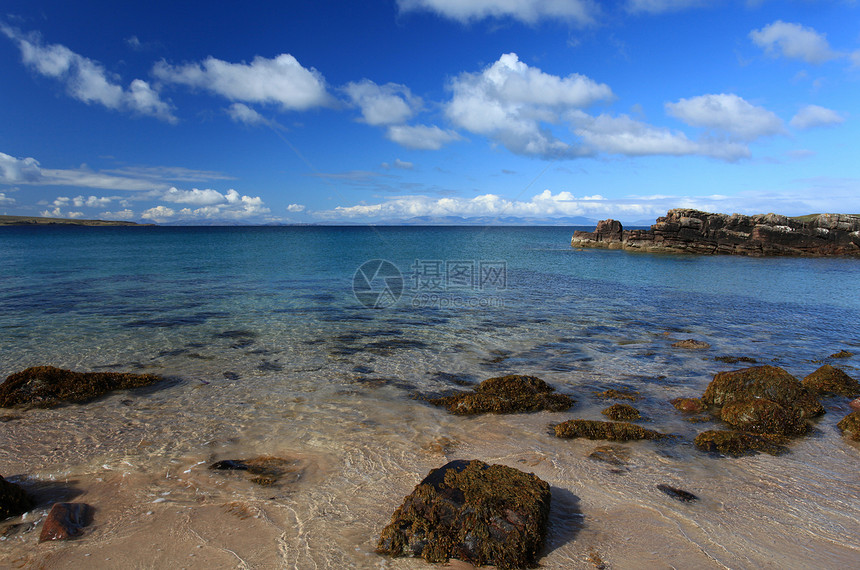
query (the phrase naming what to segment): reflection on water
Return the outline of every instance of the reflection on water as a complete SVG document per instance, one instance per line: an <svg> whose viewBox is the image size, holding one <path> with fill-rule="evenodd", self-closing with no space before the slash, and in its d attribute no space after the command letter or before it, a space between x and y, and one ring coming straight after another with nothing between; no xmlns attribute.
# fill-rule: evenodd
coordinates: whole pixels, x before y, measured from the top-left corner
<svg viewBox="0 0 860 570"><path fill-rule="evenodd" d="M789 455L717 459L694 450L691 439L713 424L691 424L667 403L675 397L700 395L715 372L739 367L714 360L721 355L746 356L804 377L827 360L857 377L860 358L826 360L841 348L860 354L860 269L845 260L766 260L666 257L568 249L570 231L553 228L229 228L177 229L155 228L140 233L47 231L0 234L0 249L11 260L0 276L3 336L0 376L40 363L83 370L154 371L170 379L159 387L113 395L85 406L10 412L0 427L0 474L28 486L44 503L32 514L0 524L0 534L12 524L0 550L0 566L144 566L425 568L423 561L382 559L373 552L378 534L400 501L428 471L452 459L475 458L533 472L553 486L553 505L544 568L594 568L593 553L613 567L850 567L860 554L858 446L841 438L834 424L849 411L843 399L832 399L811 435L793 443ZM505 302L498 308L412 308L407 299L386 310L364 310L351 295L352 274L364 260L390 258L406 275L415 259L506 260L509 286L489 293ZM414 396L442 393L505 373L535 374L578 401L570 412L478 417L454 417ZM669 441L616 444L617 464L588 457L604 442L555 439L547 426L575 417L604 420L599 411L611 403L594 394L609 389L636 391L647 427L679 436ZM96 506L95 522L84 539L71 543L38 545L26 526L44 516L50 500L80 500ZM264 488L235 473L207 470L217 460L271 456L302 462L301 477ZM656 489L659 483L686 489L701 500L682 504ZM689 338L708 341L710 350L672 349L672 342Z"/></svg>

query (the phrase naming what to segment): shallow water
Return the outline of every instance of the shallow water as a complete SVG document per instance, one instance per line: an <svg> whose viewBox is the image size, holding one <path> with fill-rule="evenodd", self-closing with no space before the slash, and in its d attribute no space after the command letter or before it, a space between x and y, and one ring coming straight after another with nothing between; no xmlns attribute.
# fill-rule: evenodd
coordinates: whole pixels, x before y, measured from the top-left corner
<svg viewBox="0 0 860 570"><path fill-rule="evenodd" d="M830 399L812 434L793 443L789 455L722 458L699 453L691 444L695 434L714 425L689 423L667 401L678 396L699 396L715 372L742 367L713 360L719 355L748 356L803 377L827 362L860 376L860 263L842 259L758 259L638 255L612 251L574 251L568 246L572 228L0 228L1 376L41 363L76 369L155 372L169 379L156 387L111 395L93 403L50 410L9 411L0 426L0 475L22 484L44 501L24 517L0 523L0 566L179 567L424 568L424 562L376 556L376 540L396 507L428 471L452 459L479 459L533 472L553 487L548 543L541 563L544 568L594 568L596 556L613 568L711 567L850 568L860 556L859 446L842 438L835 425L848 411L846 398ZM445 392L505 373L535 374L578 401L570 412L476 417L455 417L414 397ZM613 465L587 457L601 442L555 439L548 426L575 417L604 420L599 411L610 404L594 394L610 388L638 391L646 426L680 436L668 442L612 444L628 457L625 465ZM40 519L52 500L84 501L96 507L93 525L76 542L37 544ZM368 310L352 293L357 268L372 259L387 259L402 273L403 294L393 306ZM260 456L295 458L302 477L274 487L256 486L245 474L207 470L212 461ZM655 489L662 482L699 495L695 503L680 503ZM712 348L698 352L669 346L687 337L708 341ZM504 269L504 280L480 274L481 266ZM827 359L842 348L859 355L846 359ZM474 283L461 280L471 266Z"/></svg>

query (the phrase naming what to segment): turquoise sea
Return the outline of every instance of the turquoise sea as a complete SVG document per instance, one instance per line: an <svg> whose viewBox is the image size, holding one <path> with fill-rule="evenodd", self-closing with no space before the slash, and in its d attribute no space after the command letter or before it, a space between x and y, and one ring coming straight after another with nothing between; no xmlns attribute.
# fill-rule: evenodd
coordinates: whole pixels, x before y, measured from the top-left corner
<svg viewBox="0 0 860 570"><path fill-rule="evenodd" d="M716 425L688 423L668 402L678 396L699 396L716 372L743 367L714 360L718 356L747 357L784 368L800 379L826 362L860 377L860 262L855 259L757 258L656 255L570 248L571 227L6 227L0 229L0 378L35 364L77 369L156 372L169 380L154 389L116 394L87 405L9 413L0 426L0 474L33 488L97 505L95 520L86 537L72 543L35 545L38 533L18 529L0 542L0 566L93 567L229 566L307 568L425 568L423 561L382 558L373 552L380 531L402 499L429 470L453 459L483 459L534 472L554 488L550 532L542 566L548 568L594 568L593 553L613 568L845 568L860 560L860 446L842 438L835 425L849 410L846 399L830 399L812 434L793 443L788 455L727 458L701 454L691 443L697 433ZM578 401L569 412L465 418L428 405L418 396L443 393L507 373L535 374ZM603 419L599 411L611 403L594 394L610 388L637 391L646 426L680 436L671 443L616 443L626 462L616 467L587 457L601 443L551 438L548 425L572 418ZM213 460L259 456L289 457L301 464L301 478L276 490L257 486L239 476L206 470ZM655 489L660 482L687 489L702 498L695 504L678 503ZM710 350L683 350L670 344L689 338L708 342ZM37 522L46 509L36 510L14 524ZM842 349L856 356L830 360Z"/></svg>

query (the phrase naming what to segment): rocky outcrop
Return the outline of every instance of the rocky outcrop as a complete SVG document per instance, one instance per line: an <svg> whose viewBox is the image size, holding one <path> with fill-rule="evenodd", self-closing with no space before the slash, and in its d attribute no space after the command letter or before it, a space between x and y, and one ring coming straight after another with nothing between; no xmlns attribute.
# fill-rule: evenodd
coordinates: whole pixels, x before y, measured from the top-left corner
<svg viewBox="0 0 860 570"><path fill-rule="evenodd" d="M625 441L638 440L660 440L668 437L667 435L626 422L609 422L580 419L573 419L554 426L553 429L556 437L568 439L584 438L591 440Z"/></svg>
<svg viewBox="0 0 860 570"><path fill-rule="evenodd" d="M29 407L48 408L55 407L63 403L82 403L90 401L113 390L135 388L149 385L162 380L158 375L109 372L95 372L81 373L49 366L38 366L29 368L11 375L0 385L0 407Z"/></svg>
<svg viewBox="0 0 860 570"><path fill-rule="evenodd" d="M550 486L533 474L502 465L489 465L480 461L457 460L431 471L415 488L394 513L390 522L382 531L376 552L389 555L422 557L429 562L446 562L452 557L477 565L492 565L504 569L535 567L545 541L551 496Z"/></svg>
<svg viewBox="0 0 860 570"><path fill-rule="evenodd" d="M593 232L575 231L571 243L574 248L592 247L647 252L709 254L728 254L754 256L860 256L860 215L824 214L792 218L772 213L752 216L709 213L691 209L672 209L647 230L624 230L620 222L613 220L601 220Z"/></svg>
<svg viewBox="0 0 860 570"><path fill-rule="evenodd" d="M825 364L802 380L801 384L814 394L821 396L833 394L850 397L860 394L860 382L847 374L841 369Z"/></svg>
<svg viewBox="0 0 860 570"><path fill-rule="evenodd" d="M555 389L539 378L523 375L508 375L485 380L472 391L466 392L462 391L450 396L428 400L435 405L445 407L451 414L468 415L490 413L509 413L545 411L563 411L569 409L575 401L567 395L555 393Z"/></svg>

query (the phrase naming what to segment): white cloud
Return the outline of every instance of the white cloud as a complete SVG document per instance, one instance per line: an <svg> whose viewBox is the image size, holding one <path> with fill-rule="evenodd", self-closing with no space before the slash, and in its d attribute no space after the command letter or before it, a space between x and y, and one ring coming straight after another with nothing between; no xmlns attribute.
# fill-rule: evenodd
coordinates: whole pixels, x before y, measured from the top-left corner
<svg viewBox="0 0 860 570"><path fill-rule="evenodd" d="M390 83L381 86L367 79L358 82L350 82L344 88L351 101L361 109L362 119L365 123L376 126L385 125L402 124L409 120L422 105L421 99L413 95L407 86Z"/></svg>
<svg viewBox="0 0 860 570"><path fill-rule="evenodd" d="M785 133L783 121L773 113L762 107L754 106L739 96L732 94L709 94L686 99L681 99L676 103L666 103L665 108L669 114L692 126L709 128L724 131L733 137L742 140L749 141L765 136Z"/></svg>
<svg viewBox="0 0 860 570"><path fill-rule="evenodd" d="M818 127L833 126L843 123L846 119L834 110L829 109L815 105L807 105L801 109L790 121L790 126L801 129L806 129Z"/></svg>
<svg viewBox="0 0 860 570"><path fill-rule="evenodd" d="M160 205L146 210L141 214L141 218L153 221L153 222L160 223L168 221L175 216L176 212L171 208Z"/></svg>
<svg viewBox="0 0 860 570"><path fill-rule="evenodd" d="M112 198L108 197L99 197L93 196L85 197L80 195L72 199L73 206L78 207L103 208L112 202Z"/></svg>
<svg viewBox="0 0 860 570"><path fill-rule="evenodd" d="M0 183L11 184L34 183L40 180L42 176L38 161L33 158L27 158L19 159L4 153L0 152Z"/></svg>
<svg viewBox="0 0 860 570"><path fill-rule="evenodd" d="M166 202L189 204L203 206L226 202L226 196L217 191L212 189L200 189L194 188L190 190L180 190L175 187L171 187L159 197Z"/></svg>
<svg viewBox="0 0 860 570"><path fill-rule="evenodd" d="M413 170L414 164L407 161L403 161L398 158L392 163L384 162L380 165L386 170L391 169Z"/></svg>
<svg viewBox="0 0 860 570"><path fill-rule="evenodd" d="M820 64L839 57L843 55L831 49L825 35L819 33L812 28L793 23L789 23L778 20L758 30L752 30L749 35L753 42L774 57L780 55L789 58L800 59L813 64Z"/></svg>
<svg viewBox="0 0 860 570"><path fill-rule="evenodd" d="M66 47L58 44L43 45L41 37L38 33L25 34L0 23L0 31L16 43L21 51L23 63L42 75L56 79L64 83L68 92L72 97L88 104L93 103L99 104L113 110L128 111L158 118L171 123L177 122L170 104L162 100L146 81L134 79L127 90L118 84L119 78L105 69L102 64L78 54Z"/></svg>
<svg viewBox="0 0 860 570"><path fill-rule="evenodd" d="M578 110L570 116L575 134L581 137L586 144L601 152L631 156L668 155L672 156L701 155L732 161L748 157L750 153L746 146L736 143L716 141L692 141L684 133L654 126L633 119L626 115L614 117L604 114L594 117Z"/></svg>
<svg viewBox="0 0 860 570"><path fill-rule="evenodd" d="M288 212L295 213L301 212L305 210L307 208L303 205L299 204L289 204L286 208Z"/></svg>
<svg viewBox="0 0 860 570"><path fill-rule="evenodd" d="M559 122L563 113L604 100L612 100L612 90L605 84L600 84L583 75L571 74L564 78L545 73L520 61L515 53L508 53L478 74L465 72L454 79L450 86L453 96L446 109L447 116L458 126L474 133L485 135L517 154L550 157L562 156L573 157L582 155L582 150L557 139L544 125Z"/></svg>
<svg viewBox="0 0 860 570"><path fill-rule="evenodd" d="M575 24L584 25L593 23L600 11L599 4L591 0L396 0L401 12L418 11L431 11L445 17L465 23L486 18L511 18L532 24L540 20L552 19L568 21Z"/></svg>
<svg viewBox="0 0 860 570"><path fill-rule="evenodd" d="M116 220L130 220L134 218L134 212L128 208L122 210L113 212L108 211L102 212L98 215L101 219Z"/></svg>
<svg viewBox="0 0 860 570"><path fill-rule="evenodd" d="M269 120L264 117L255 110L243 103L233 103L227 110L228 116L235 122L251 126L264 126L269 125L273 126L277 124Z"/></svg>
<svg viewBox="0 0 860 570"><path fill-rule="evenodd" d="M683 10L685 9L706 6L712 4L707 0L627 0L627 10L635 13L642 12L655 14L658 13Z"/></svg>
<svg viewBox="0 0 860 570"><path fill-rule="evenodd" d="M11 198L12 197L7 197L5 193L0 193L0 204L13 204L16 202L15 199Z"/></svg>
<svg viewBox="0 0 860 570"><path fill-rule="evenodd" d="M325 78L316 70L304 68L291 54L281 54L272 59L256 56L251 63L232 63L210 57L199 64L191 63L175 67L162 60L154 66L153 74L163 81L207 90L233 101L257 103L275 103L287 110L304 110L329 104L331 99L326 90Z"/></svg>
<svg viewBox="0 0 860 570"><path fill-rule="evenodd" d="M462 137L454 131L450 130L444 130L436 126L418 125L413 126L405 125L393 125L388 127L386 136L390 140L399 144L407 148L425 150L437 150L446 144L463 139Z"/></svg>
<svg viewBox="0 0 860 570"><path fill-rule="evenodd" d="M84 217L84 213L75 211L63 213L60 206L56 206L53 210L45 210L40 213L40 216L44 217L65 218L73 219L80 218Z"/></svg>

